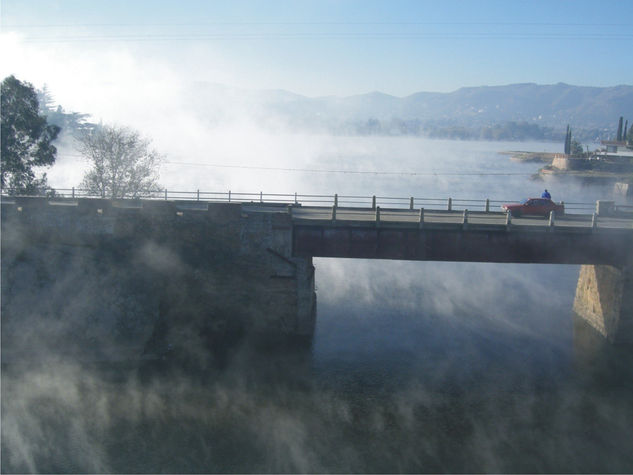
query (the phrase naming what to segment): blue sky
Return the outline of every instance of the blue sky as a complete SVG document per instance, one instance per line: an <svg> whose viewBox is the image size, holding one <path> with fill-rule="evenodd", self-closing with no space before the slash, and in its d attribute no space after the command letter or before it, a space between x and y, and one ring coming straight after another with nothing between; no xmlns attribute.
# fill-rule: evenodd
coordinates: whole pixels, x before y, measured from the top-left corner
<svg viewBox="0 0 633 475"><path fill-rule="evenodd" d="M332 149L337 157L349 155L371 156L371 145L355 143L350 151L338 150L341 144L328 137L310 137L271 132L258 122L257 104L241 100L246 94L238 89L213 88L210 96L191 86L193 81L205 81L245 89L281 89L309 96L346 96L377 91L402 97L419 91L448 92L462 87L532 82L540 84L565 83L590 86L632 85L633 1L550 0L546 1L354 0L259 0L203 1L185 0L0 0L0 79L11 74L40 88L46 85L56 103L66 110L90 114L90 121L130 126L139 131L173 162L238 164L312 168ZM231 170L167 165L161 173L164 186L179 189L297 190L296 177ZM83 169L69 143L48 176L55 187L77 186ZM311 174L305 187L315 185Z"/></svg>
<svg viewBox="0 0 633 475"><path fill-rule="evenodd" d="M217 82L245 88L284 89L311 96L360 94L376 90L399 96L421 91L451 91L461 87L529 82L544 84L563 82L579 85L604 86L633 83L633 0L475 1L436 0L402 1L331 1L253 1L171 1L1 0L3 44L12 50L0 72L14 74L37 85L46 79L51 60L70 65L65 72L84 75L116 54L126 54L126 66L157 70L191 80ZM47 57L38 71L37 53ZM87 59L84 67L76 59Z"/></svg>

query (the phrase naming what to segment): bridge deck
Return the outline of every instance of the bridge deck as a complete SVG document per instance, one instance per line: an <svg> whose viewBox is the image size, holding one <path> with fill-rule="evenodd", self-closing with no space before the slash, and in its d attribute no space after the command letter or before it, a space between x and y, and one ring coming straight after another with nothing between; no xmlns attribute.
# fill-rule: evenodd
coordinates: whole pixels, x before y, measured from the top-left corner
<svg viewBox="0 0 633 475"><path fill-rule="evenodd" d="M375 209L336 208L312 207L293 207L291 211L294 231L293 242L293 254L297 256L453 261L622 265L630 260L633 241L633 216L597 216L582 214L566 214L551 221L538 217L512 218L508 226L506 214L501 212L469 212L465 221L463 211L424 210L422 223L419 211L406 209L381 209L377 220Z"/></svg>
<svg viewBox="0 0 633 475"><path fill-rule="evenodd" d="M309 225L322 225L326 223L332 223L333 211L331 207L292 207L292 214L293 220L296 224ZM337 226L376 224L376 210L361 208L337 208L335 218ZM380 224L388 225L404 225L408 227L419 227L420 217L420 210L396 209L380 209ZM467 218L468 226L474 229L501 229L506 227L506 214L502 212L469 212ZM423 226L441 227L445 225L462 226L464 217L463 211L451 211L425 210L423 214ZM590 231L592 227L592 215L586 214L568 214L555 218L555 227L569 232L580 231ZM601 216L596 219L596 229L610 229L633 230L633 217L623 217ZM547 231L549 227L549 220L541 217L521 217L511 219L512 227L518 230L522 228L531 231L542 230Z"/></svg>

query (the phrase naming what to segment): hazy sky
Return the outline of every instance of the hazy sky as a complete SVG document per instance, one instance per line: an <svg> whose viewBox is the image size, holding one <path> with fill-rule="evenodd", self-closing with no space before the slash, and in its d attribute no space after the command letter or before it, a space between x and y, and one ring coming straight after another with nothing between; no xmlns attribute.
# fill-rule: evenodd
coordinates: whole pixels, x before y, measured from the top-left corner
<svg viewBox="0 0 633 475"><path fill-rule="evenodd" d="M496 85L523 82L546 84L562 82L578 85L607 86L632 83L633 0L464 1L448 0L350 0L286 1L282 0L180 1L111 0L105 1L67 0L2 0L2 64L0 68L3 77L11 73L40 87L44 82L57 86L57 95L64 83L76 92L79 82L146 80L144 75L167 80L185 79L216 82L240 87L284 89L309 96L358 94L377 90L401 97L419 91L451 91L464 86Z"/></svg>

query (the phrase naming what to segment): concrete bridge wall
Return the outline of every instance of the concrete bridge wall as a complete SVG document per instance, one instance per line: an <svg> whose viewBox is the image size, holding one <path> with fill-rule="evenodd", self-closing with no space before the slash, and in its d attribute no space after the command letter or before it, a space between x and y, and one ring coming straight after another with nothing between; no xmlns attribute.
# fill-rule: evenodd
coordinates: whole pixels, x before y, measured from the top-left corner
<svg viewBox="0 0 633 475"><path fill-rule="evenodd" d="M590 229L566 231L560 228L550 232L540 229L529 231L484 230L473 228L464 229L460 226L426 226L422 231L411 225L407 226L395 225L371 226L329 225L295 225L294 242L294 255L299 256L423 260L475 262L574 264L595 264L620 265L630 259L630 250L633 233L627 230L609 230L593 233Z"/></svg>
<svg viewBox="0 0 633 475"><path fill-rule="evenodd" d="M315 314L314 271L311 258L291 256L292 226L289 214L282 208L279 213L245 213L239 204L180 203L152 201L118 203L105 200L79 200L54 204L42 199L20 198L2 204L2 361L6 362L37 354L72 354L79 358L110 360L157 356L174 347L194 358L203 358L208 348L223 344L223 340L248 336L266 341L289 337L310 338L313 332Z"/></svg>

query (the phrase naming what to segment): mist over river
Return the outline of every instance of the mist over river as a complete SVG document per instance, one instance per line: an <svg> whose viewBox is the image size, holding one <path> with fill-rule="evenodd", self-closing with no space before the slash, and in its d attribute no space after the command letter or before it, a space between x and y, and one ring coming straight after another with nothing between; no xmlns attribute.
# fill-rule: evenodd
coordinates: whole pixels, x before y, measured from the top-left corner
<svg viewBox="0 0 633 475"><path fill-rule="evenodd" d="M314 258L318 302L315 334L311 347L260 351L238 344L216 361L214 354L203 368L182 367L169 361L142 364L79 363L58 355L2 366L2 472L93 473L397 472L633 472L633 355L630 348L609 345L573 315L572 308L579 266L419 262ZM562 144L440 141L416 138L342 137L255 134L246 141L235 134L219 133L196 146L205 153L178 150L179 145L162 144L169 158L161 170L161 182L167 189L278 193L512 200L538 195L547 187L556 201L583 202L614 198L611 187L566 180L536 181L531 178L540 165L513 162L499 150L560 151ZM61 150L58 163L49 173L50 184L59 188L75 186L76 157ZM35 342L47 332L45 324L31 330ZM228 163L245 168L225 168Z"/></svg>

